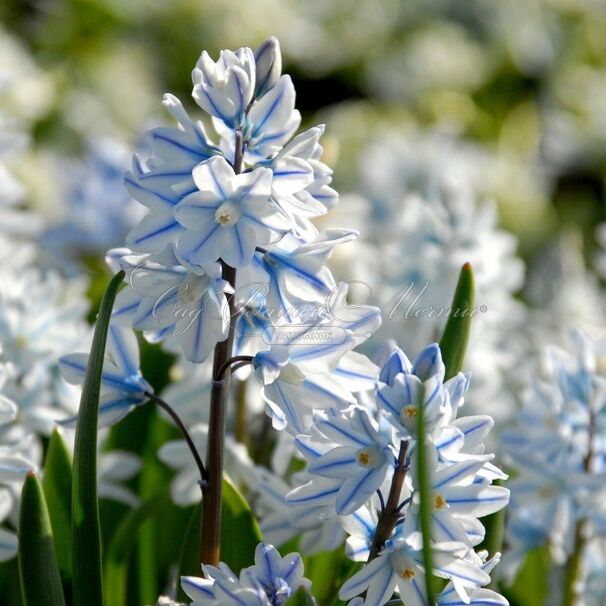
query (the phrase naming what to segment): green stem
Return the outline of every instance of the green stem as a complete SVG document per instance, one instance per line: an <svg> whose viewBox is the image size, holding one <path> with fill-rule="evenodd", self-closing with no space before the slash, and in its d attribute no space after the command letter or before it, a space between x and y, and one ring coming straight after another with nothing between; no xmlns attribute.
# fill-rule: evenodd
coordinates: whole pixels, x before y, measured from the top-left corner
<svg viewBox="0 0 606 606"><path fill-rule="evenodd" d="M417 470L420 498L420 523L423 541L423 560L425 572L427 604L433 606L435 602L433 583L432 546L431 533L431 526L433 506L431 482L427 465L427 454L426 445L427 439L425 425L424 404L425 398L423 389L421 389L417 409Z"/></svg>

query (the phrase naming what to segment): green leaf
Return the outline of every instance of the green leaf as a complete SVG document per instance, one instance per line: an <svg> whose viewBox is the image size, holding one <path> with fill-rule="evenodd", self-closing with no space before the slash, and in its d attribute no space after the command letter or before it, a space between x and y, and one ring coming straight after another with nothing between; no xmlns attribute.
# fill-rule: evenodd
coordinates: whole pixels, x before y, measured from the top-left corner
<svg viewBox="0 0 606 606"><path fill-rule="evenodd" d="M290 598L285 604L284 606L316 606L316 602L312 596L303 588L299 588Z"/></svg>
<svg viewBox="0 0 606 606"><path fill-rule="evenodd" d="M23 606L23 603L18 562L18 558L13 558L4 562L0 562L0 594L2 597L2 606Z"/></svg>
<svg viewBox="0 0 606 606"><path fill-rule="evenodd" d="M335 550L327 552L322 552L309 556L303 558L304 563L305 577L309 578L312 583L313 594L320 604L332 604L340 586L361 566L358 563L350 561L345 555L343 548L341 546Z"/></svg>
<svg viewBox="0 0 606 606"><path fill-rule="evenodd" d="M121 271L113 277L103 298L98 316L81 397L75 439L72 486L72 546L73 568L73 606L103 606L103 595L99 506L97 496L97 432L100 389L107 335L114 300L125 273Z"/></svg>
<svg viewBox="0 0 606 606"><path fill-rule="evenodd" d="M424 412L425 390L421 388L418 400L417 411L417 474L419 486L420 501L419 505L420 523L423 541L423 559L425 572L427 604L435 604L433 584L432 546L431 531L433 504L430 474L427 463L427 439L425 427L425 416Z"/></svg>
<svg viewBox="0 0 606 606"><path fill-rule="evenodd" d="M541 547L529 552L526 557L522 566L512 586L508 588L503 588L503 593L508 599L512 606L540 606L545 605L548 597L549 589L549 574L551 565L551 561L548 547Z"/></svg>
<svg viewBox="0 0 606 606"><path fill-rule="evenodd" d="M57 560L56 559L50 520L41 483L34 474L28 474L23 487L22 494L19 524L19 566L22 592L25 606L65 606L65 602Z"/></svg>
<svg viewBox="0 0 606 606"><path fill-rule="evenodd" d="M259 526L249 505L230 479L225 476L223 482L222 521L221 526L221 560L230 566L235 572L254 563L254 553L257 546L262 540L262 534Z"/></svg>
<svg viewBox="0 0 606 606"><path fill-rule="evenodd" d="M221 543L221 561L227 564L238 574L242 568L248 567L254 563L254 553L257 546L262 540L262 533L251 509L242 495L229 479L224 475L222 492ZM201 508L197 506L192 515L190 526L187 533L180 565L180 576L187 575L200 576L199 547Z"/></svg>
<svg viewBox="0 0 606 606"><path fill-rule="evenodd" d="M55 549L60 571L64 579L68 580L72 578L71 541L71 522L72 468L71 454L61 434L56 428L51 436L44 464L43 489L48 509L54 540Z"/></svg>
<svg viewBox="0 0 606 606"><path fill-rule="evenodd" d="M470 332L472 318L474 314L474 278L472 266L468 262L462 266L451 307L451 311L440 343L442 356L446 369L446 380L456 375L462 368Z"/></svg>
<svg viewBox="0 0 606 606"><path fill-rule="evenodd" d="M127 606L127 587L128 565L136 544L135 540L145 522L155 515L160 508L169 502L169 497L167 493L161 493L144 502L140 507L131 511L125 516L109 542L104 564L104 586L106 603L115 606Z"/></svg>

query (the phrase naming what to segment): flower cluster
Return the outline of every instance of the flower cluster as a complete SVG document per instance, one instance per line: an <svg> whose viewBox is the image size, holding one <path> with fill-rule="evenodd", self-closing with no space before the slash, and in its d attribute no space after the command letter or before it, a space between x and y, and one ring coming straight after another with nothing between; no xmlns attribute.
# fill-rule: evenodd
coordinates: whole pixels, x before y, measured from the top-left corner
<svg viewBox="0 0 606 606"><path fill-rule="evenodd" d="M600 359L604 351L602 342L594 342L578 330L573 333L575 349L573 354L554 348L548 351L546 376L533 382L527 392L524 406L514 427L503 433L503 445L516 472L516 478L511 482L512 498L508 538L510 548L504 561L504 573L512 578L528 552L539 547L548 547L554 562L565 565L578 550L583 561L584 577L577 580L580 584L602 574L600 557L594 557L604 544L605 521L603 476L605 455L604 442L604 414L606 403L606 380L601 370ZM586 544L589 536L592 544Z"/></svg>
<svg viewBox="0 0 606 606"><path fill-rule="evenodd" d="M296 135L301 119L294 107L295 93L290 76L281 75L281 56L277 41L272 38L255 50L223 51L215 63L204 51L193 72L193 98L210 117L219 140L212 140L200 121L193 120L176 97L166 94L164 104L179 123L178 128L160 127L148 133L153 155L145 161L137 155L124 181L132 196L149 210L127 237L128 248L112 249L106 257L111 268L125 270L127 285L117 296L112 323L143 331L145 337L183 355L189 361L200 364L207 360L217 344L235 335L235 354L250 354L274 427L296 434L309 430L313 409L343 409L355 402L354 392L372 389L378 368L353 349L367 339L380 325L379 309L367 306L350 306L347 302L347 286L336 282L326 264L335 246L356 238L355 230L331 229L321 234L310 220L326 213L337 201L337 193L330 187L331 171L321 160L321 125ZM128 410L133 402L125 397L121 409Z"/></svg>
<svg viewBox="0 0 606 606"><path fill-rule="evenodd" d="M419 488L415 462L420 445L416 422L418 407L422 405L426 421L428 464L433 507L431 516L435 574L451 583L439 597L438 604L448 604L453 597L466 603L481 604L489 597L496 604L507 604L505 599L482 587L490 581L488 572L499 558L486 561L486 554L473 550L484 538L484 529L478 518L496 512L507 504L510 491L491 482L506 477L491 461L494 455L484 453L483 441L493 424L487 416L456 417L469 384L469 376L461 373L444 382L445 370L439 347L434 344L423 350L412 364L401 350L395 349L381 370L375 409L358 404L342 411L315 412L312 431L296 437L297 446L308 463L306 470L309 481L291 491L285 498L290 505L331 509L333 517L338 514L347 533L347 554L356 561L368 561L365 567L344 584L340 592L341 599L347 600L366 592L358 602L367 606L381 606L397 591L402 602L409 606L426 604L422 545L419 518ZM393 519L385 535L385 519Z"/></svg>

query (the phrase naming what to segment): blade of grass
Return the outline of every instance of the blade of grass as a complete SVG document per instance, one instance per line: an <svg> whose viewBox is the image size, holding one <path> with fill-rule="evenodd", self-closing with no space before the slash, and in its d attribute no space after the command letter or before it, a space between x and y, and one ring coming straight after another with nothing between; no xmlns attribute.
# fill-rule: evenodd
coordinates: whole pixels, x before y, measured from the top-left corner
<svg viewBox="0 0 606 606"><path fill-rule="evenodd" d="M72 502L73 606L103 606L103 592L99 506L97 496L97 432L100 389L107 335L113 304L119 287L125 275L122 270L113 277L102 300L94 332L93 341L83 387L76 430L73 465Z"/></svg>

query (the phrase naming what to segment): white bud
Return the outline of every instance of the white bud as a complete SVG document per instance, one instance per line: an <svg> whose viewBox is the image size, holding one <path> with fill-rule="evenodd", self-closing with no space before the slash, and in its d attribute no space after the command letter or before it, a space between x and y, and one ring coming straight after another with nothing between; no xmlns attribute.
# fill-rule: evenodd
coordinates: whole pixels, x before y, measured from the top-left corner
<svg viewBox="0 0 606 606"><path fill-rule="evenodd" d="M274 37L269 37L255 52L256 74L256 82L255 97L260 98L276 84L281 74L282 68L282 61L280 47L278 40Z"/></svg>

